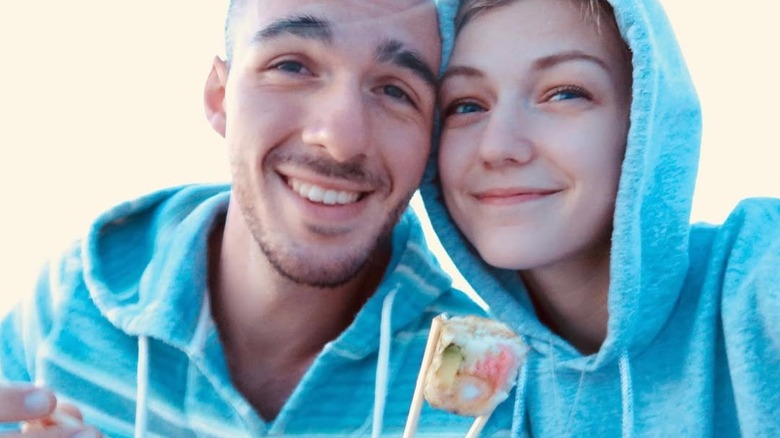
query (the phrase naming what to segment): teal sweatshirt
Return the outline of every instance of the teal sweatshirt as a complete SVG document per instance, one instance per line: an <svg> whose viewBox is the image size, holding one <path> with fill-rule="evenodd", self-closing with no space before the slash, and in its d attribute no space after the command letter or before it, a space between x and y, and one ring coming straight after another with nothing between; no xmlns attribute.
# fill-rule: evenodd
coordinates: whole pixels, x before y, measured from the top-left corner
<svg viewBox="0 0 780 438"><path fill-rule="evenodd" d="M307 437L400 436L406 421L432 318L438 314L485 314L464 295L450 288L450 278L442 271L426 244L418 219L410 210L404 214L392 235L392 259L379 288L359 312L351 325L336 339L326 344L274 422L263 421L232 384L217 330L212 320L207 297L207 236L212 226L225 214L230 194L228 186L195 185L161 191L112 209L98 218L83 241L49 264L29 302L15 309L0 322L0 382L35 382L52 388L62 401L79 406L87 421L111 437L228 437L285 436ZM418 431L420 437L463 437L473 420L424 407ZM0 425L0 431L13 429L18 425Z"/></svg>
<svg viewBox="0 0 780 438"><path fill-rule="evenodd" d="M431 160L421 189L425 205L437 234L461 273L488 305L491 315L510 324L532 348L519 377L513 407L504 406L492 419L493 428L513 426L513 436L576 437L708 437L717 436L780 437L780 199L751 199L741 202L722 225L690 224L690 213L700 147L701 117L698 100L667 17L657 0L612 0L620 30L633 53L633 93L628 140L615 208L608 303L609 315L607 337L597 354L583 355L540 322L518 274L489 267L467 243L446 212L437 181L435 160ZM448 44L452 43L452 19L457 1L441 0L439 5Z"/></svg>

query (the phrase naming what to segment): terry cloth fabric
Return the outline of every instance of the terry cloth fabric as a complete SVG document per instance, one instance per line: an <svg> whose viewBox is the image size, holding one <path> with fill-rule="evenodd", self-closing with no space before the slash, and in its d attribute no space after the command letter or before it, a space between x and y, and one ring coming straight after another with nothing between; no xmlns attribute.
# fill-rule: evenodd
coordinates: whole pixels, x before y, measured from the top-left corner
<svg viewBox="0 0 780 438"><path fill-rule="evenodd" d="M432 317L441 314L485 314L463 294L450 288L450 281L426 246L423 232L416 216L408 210L393 231L393 257L381 284L344 333L324 347L274 422L265 422L231 383L219 336L211 316L207 296L207 245L209 232L225 213L230 194L228 186L195 185L165 190L118 206L96 220L85 239L48 265L31 300L5 317L0 324L0 382L37 382L53 389L62 401L78 405L87 421L111 437L245 437L268 436L327 437L369 436L376 422L383 423L381 436L400 436L406 420ZM418 437L462 437L472 420L424 407ZM386 347L380 367L385 372L386 396L375 397L376 379L380 337ZM383 411L375 421L374 406Z"/></svg>
<svg viewBox="0 0 780 438"><path fill-rule="evenodd" d="M437 181L435 151L430 161L421 192L435 230L460 272L488 305L491 315L508 323L533 347L519 380L512 407L502 406L502 412L514 415L494 415L488 427L501 428L513 422L516 434L546 437L579 436L674 436L697 437L726 436L765 437L780 436L780 201L776 199L752 199L741 202L722 225L690 224L690 213L700 147L701 117L698 100L667 17L657 0L611 0L621 33L633 52L633 94L628 141L616 203L612 247L608 334L598 353L584 356L539 321L517 273L493 268L482 262L448 216ZM446 45L452 45L452 19L458 1L440 0L439 5Z"/></svg>

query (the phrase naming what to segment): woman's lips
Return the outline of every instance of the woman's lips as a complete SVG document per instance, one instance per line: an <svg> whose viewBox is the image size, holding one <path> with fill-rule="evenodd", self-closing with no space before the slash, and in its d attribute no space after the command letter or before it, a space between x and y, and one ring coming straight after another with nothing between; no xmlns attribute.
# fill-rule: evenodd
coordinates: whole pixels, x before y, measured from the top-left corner
<svg viewBox="0 0 780 438"><path fill-rule="evenodd" d="M561 191L560 189L526 188L495 188L481 191L474 193L474 197L480 202L494 204L508 204L525 202L538 200L557 193Z"/></svg>

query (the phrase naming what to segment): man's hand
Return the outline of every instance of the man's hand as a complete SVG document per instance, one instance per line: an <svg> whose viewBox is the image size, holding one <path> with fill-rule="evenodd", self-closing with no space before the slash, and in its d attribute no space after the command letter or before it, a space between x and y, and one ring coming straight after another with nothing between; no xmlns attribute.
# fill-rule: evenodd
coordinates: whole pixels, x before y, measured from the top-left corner
<svg viewBox="0 0 780 438"><path fill-rule="evenodd" d="M50 390L29 385L9 386L0 384L0 423L17 423L24 422L23 432L2 435L3 438L25 437L30 438L96 438L101 436L96 430L83 425L81 413L74 407L66 405L58 406L55 395Z"/></svg>

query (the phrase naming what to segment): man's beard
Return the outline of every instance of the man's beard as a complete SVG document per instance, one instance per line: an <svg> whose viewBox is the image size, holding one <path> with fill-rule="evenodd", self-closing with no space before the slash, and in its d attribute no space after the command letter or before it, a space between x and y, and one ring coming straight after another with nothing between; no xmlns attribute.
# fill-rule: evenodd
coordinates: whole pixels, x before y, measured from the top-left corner
<svg viewBox="0 0 780 438"><path fill-rule="evenodd" d="M251 180L243 177L248 174L242 164L234 168L234 187L244 219L255 241L273 268L283 277L299 285L321 288L333 288L344 285L358 276L371 262L378 250L388 247L394 227L407 207L415 190L408 192L393 209L375 234L358 236L362 242L351 241L335 254L332 249L323 256L306 254L313 249L299 248L295 242L286 242L274 239L272 230L267 229L256 209L253 191L241 183ZM373 181L373 186L385 189L376 191L372 196L389 196L391 183L385 179L365 171L359 163L337 163L321 158L282 155L273 153L268 156L266 161L275 164L287 161L307 166L324 175L355 181ZM315 234L328 235L330 231L312 226L308 230ZM381 218L376 218L378 223Z"/></svg>
<svg viewBox="0 0 780 438"><path fill-rule="evenodd" d="M254 239L269 262L280 275L296 284L319 288L333 288L341 286L356 278L369 265L380 248L388 247L394 227L407 207L411 194L393 210L375 236L367 236L362 247L345 247L338 257L329 256L326 261L316 257L312 258L300 253L296 254L296 249L282 243L274 244L273 240L269 234L259 222L253 211L243 211Z"/></svg>
<svg viewBox="0 0 780 438"><path fill-rule="evenodd" d="M280 275L296 284L319 288L334 288L344 285L358 276L369 262L383 236L379 237L371 247L358 249L342 258L332 259L324 263L318 263L316 267L310 260L304 260L303 257L286 254L282 251L275 251L270 244L261 238L254 237L269 262Z"/></svg>

